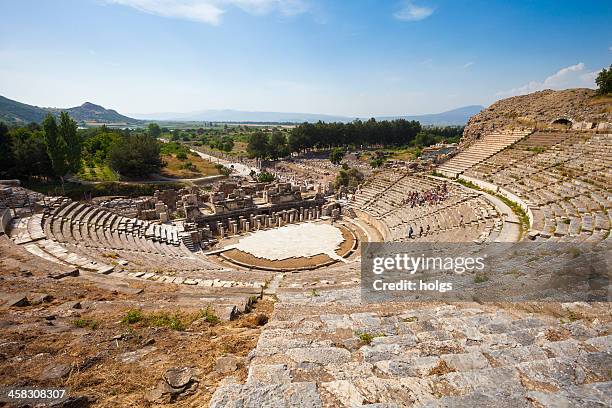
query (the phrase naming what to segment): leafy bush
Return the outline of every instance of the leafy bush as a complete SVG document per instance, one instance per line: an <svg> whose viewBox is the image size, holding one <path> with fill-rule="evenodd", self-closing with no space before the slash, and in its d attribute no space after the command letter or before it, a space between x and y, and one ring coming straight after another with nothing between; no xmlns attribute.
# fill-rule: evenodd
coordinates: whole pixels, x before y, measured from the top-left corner
<svg viewBox="0 0 612 408"><path fill-rule="evenodd" d="M110 164L112 169L123 175L130 176L144 176L158 172L162 166L160 143L148 136L141 134L125 136L110 150Z"/></svg>
<svg viewBox="0 0 612 408"><path fill-rule="evenodd" d="M257 180L262 183L266 183L271 182L275 180L275 175L266 171L261 171L257 176Z"/></svg>
<svg viewBox="0 0 612 408"><path fill-rule="evenodd" d="M100 323L96 320L92 319L79 318L73 322L74 326L78 328L88 328L92 330L94 330L98 328Z"/></svg>
<svg viewBox="0 0 612 408"><path fill-rule="evenodd" d="M181 165L181 168L186 170L193 171L197 171L197 167L190 161L188 161Z"/></svg>
<svg viewBox="0 0 612 408"><path fill-rule="evenodd" d="M148 314L144 314L140 309L130 309L122 319L122 323L132 325L132 324L141 323L147 326L154 327L167 327L173 330L182 331L185 329L186 325L192 322L194 318L189 318L189 316L185 316L178 311L171 313L164 311L156 312Z"/></svg>
<svg viewBox="0 0 612 408"><path fill-rule="evenodd" d="M171 314L167 312L158 312L150 314L146 317L145 321L148 326L159 327L166 327L178 331L182 331L185 329L185 325L183 321L183 316L178 312Z"/></svg>
<svg viewBox="0 0 612 408"><path fill-rule="evenodd" d="M372 342L374 338L378 337L382 337L386 336L382 333L376 333L360 332L356 332L356 333L362 344L368 345Z"/></svg>
<svg viewBox="0 0 612 408"><path fill-rule="evenodd" d="M143 314L141 310L137 309L130 309L126 314L122 320L122 323L127 324L133 324L139 322L143 319Z"/></svg>
<svg viewBox="0 0 612 408"><path fill-rule="evenodd" d="M488 276L481 274L476 274L474 278L474 283L480 284L478 283L483 283L489 280Z"/></svg>
<svg viewBox="0 0 612 408"><path fill-rule="evenodd" d="M334 184L336 189L340 188L342 186L353 189L355 188L363 181L364 177L362 173L358 170L354 168L351 168L347 170L341 169L336 179Z"/></svg>
<svg viewBox="0 0 612 408"><path fill-rule="evenodd" d="M212 325L219 323L220 321L219 317L217 316L216 315L210 306L205 307L207 308L201 310L199 314L199 317L204 319L205 320L209 323L214 324Z"/></svg>
<svg viewBox="0 0 612 408"><path fill-rule="evenodd" d="M340 164L340 163L344 157L345 153L343 149L339 148L335 148L330 152L329 159L331 163L336 165Z"/></svg>
<svg viewBox="0 0 612 408"><path fill-rule="evenodd" d="M386 159L382 158L378 157L380 158L376 158L370 161L370 164L372 168L376 168L380 167L384 164L385 160Z"/></svg>

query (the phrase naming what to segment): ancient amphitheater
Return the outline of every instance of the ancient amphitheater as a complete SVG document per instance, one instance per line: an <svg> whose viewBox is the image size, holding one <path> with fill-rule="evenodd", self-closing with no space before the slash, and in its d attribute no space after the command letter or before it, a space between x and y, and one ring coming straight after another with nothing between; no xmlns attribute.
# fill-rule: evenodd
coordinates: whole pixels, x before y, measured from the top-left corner
<svg viewBox="0 0 612 408"><path fill-rule="evenodd" d="M548 253L527 261L517 253L505 255L513 264L509 271L497 271L478 281L472 274L457 282L485 296L506 285L510 296L484 301L474 294L458 301L415 299L367 302L361 296L362 247L369 242L423 243L475 245L524 243L540 249L556 244L590 249L609 261L612 214L612 130L609 116L564 119L550 118L549 123L532 127L524 120L482 127L486 117L465 131L469 136L455 155L425 169L384 168L371 174L356 192L338 196L326 185L315 187L285 183L263 184L235 181L218 183L210 193L192 187L120 204L118 200L80 202L61 197L46 197L13 185L3 186L0 199L4 204L2 246L3 328L0 337L4 376L11 375L27 384L70 384L77 394L97 406L123 406L300 407L421 407L603 407L612 405L612 342L608 276L596 287L577 286L541 293L540 280L555 281L554 268L561 255ZM181 342L199 342L189 330L174 345L164 343L162 332L153 343L125 343L121 335L104 339L69 326L75 314L114 314L131 308L196 310L210 307L223 322L244 320L266 301L274 303L273 311L257 330L253 348L240 353L217 353L209 365L200 365L197 358L176 361ZM109 359L119 372L147 371L147 378L125 388L128 400L100 389L101 380L86 382L88 370L102 369ZM66 351L59 359L70 369L58 376L52 352L17 344L39 336L68 335L61 346L68 351L77 344L99 351L90 362ZM42 292L56 291L55 300L39 299ZM181 369L180 381L167 373ZM233 357L235 368L222 369ZM78 300L80 309L66 311ZM201 359L209 352L199 349Z"/></svg>

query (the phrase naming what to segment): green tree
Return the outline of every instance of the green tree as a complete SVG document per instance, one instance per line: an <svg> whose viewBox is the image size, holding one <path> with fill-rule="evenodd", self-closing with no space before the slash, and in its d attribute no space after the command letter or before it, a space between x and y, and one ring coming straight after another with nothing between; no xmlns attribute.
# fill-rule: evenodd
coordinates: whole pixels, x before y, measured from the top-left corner
<svg viewBox="0 0 612 408"><path fill-rule="evenodd" d="M157 123L150 123L148 126L148 132L149 136L155 139L159 138L161 136L162 132L161 128L160 127Z"/></svg>
<svg viewBox="0 0 612 408"><path fill-rule="evenodd" d="M68 113L64 112L61 112L60 117L60 122L58 128L59 137L63 139L65 147L65 153L66 167L68 172L74 173L78 172L81 166L81 159L82 141L77 131L77 123L69 117Z"/></svg>
<svg viewBox="0 0 612 408"><path fill-rule="evenodd" d="M258 131L250 135L247 146L247 152L248 156L252 158L256 158L265 159L269 157L270 149L269 144L268 137L264 132Z"/></svg>
<svg viewBox="0 0 612 408"><path fill-rule="evenodd" d="M8 126L5 125L4 122L0 122L0 171L8 171L12 167L14 162L13 155L11 139Z"/></svg>
<svg viewBox="0 0 612 408"><path fill-rule="evenodd" d="M612 65L607 69L602 69L596 78L596 83L598 87L598 94L602 95L611 94L612 92Z"/></svg>
<svg viewBox="0 0 612 408"><path fill-rule="evenodd" d="M372 159L370 162L371 167L373 168L377 168L382 166L385 162L385 161L384 157L379 157Z"/></svg>
<svg viewBox="0 0 612 408"><path fill-rule="evenodd" d="M104 131L101 127L97 132L86 137L83 143L82 155L85 162L90 162L93 164L102 165L106 163L108 159L108 155L112 147L121 140L121 134L116 131L108 130Z"/></svg>
<svg viewBox="0 0 612 408"><path fill-rule="evenodd" d="M414 140L414 142L415 146L424 147L430 146L436 144L441 138L434 134L433 134L426 132L419 132L416 136Z"/></svg>
<svg viewBox="0 0 612 408"><path fill-rule="evenodd" d="M19 128L11 131L12 149L15 161L12 172L19 178L38 176L48 177L53 174L53 168L47 152L47 147L45 141L44 133L40 130L32 131L26 128Z"/></svg>
<svg viewBox="0 0 612 408"><path fill-rule="evenodd" d="M364 177L361 172L354 168L346 170L342 168L337 176L334 184L336 189L342 186L352 189L356 189L359 184L363 181Z"/></svg>
<svg viewBox="0 0 612 408"><path fill-rule="evenodd" d="M332 163L336 165L340 164L345 154L344 150L340 148L336 148L331 151L329 158L331 162Z"/></svg>
<svg viewBox="0 0 612 408"><path fill-rule="evenodd" d="M45 141L47 152L51 162L54 175L60 178L63 189L64 177L68 171L68 166L66 158L67 152L67 147L64 140L60 135L56 120L54 116L50 114L48 114L43 122L43 126L45 137Z"/></svg>
<svg viewBox="0 0 612 408"><path fill-rule="evenodd" d="M120 174L131 177L140 176L146 176L153 173L159 172L162 165L160 153L160 143L147 135L141 134L124 136L121 141L112 147L109 154L109 163L112 169Z"/></svg>
<svg viewBox="0 0 612 408"><path fill-rule="evenodd" d="M269 145L269 149L270 157L275 160L281 157L288 155L287 141L286 137L282 132L276 131L271 134Z"/></svg>

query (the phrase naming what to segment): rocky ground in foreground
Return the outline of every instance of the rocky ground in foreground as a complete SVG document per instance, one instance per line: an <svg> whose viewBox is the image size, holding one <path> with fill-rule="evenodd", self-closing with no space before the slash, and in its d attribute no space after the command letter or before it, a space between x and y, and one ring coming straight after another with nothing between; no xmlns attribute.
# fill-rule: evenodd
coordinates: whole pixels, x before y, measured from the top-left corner
<svg viewBox="0 0 612 408"><path fill-rule="evenodd" d="M0 384L13 386L68 387L72 398L86 406L106 407L129 406L163 406L170 403L173 407L206 406L219 381L228 376L246 379L245 357L255 346L261 330L273 308L273 301L265 299L256 303L251 311L232 321L221 321L202 303L176 309L178 292L173 292L165 285L148 284L144 289L137 286L114 285L95 276L74 276L74 271L32 256L14 245L5 237L0 237Z"/></svg>

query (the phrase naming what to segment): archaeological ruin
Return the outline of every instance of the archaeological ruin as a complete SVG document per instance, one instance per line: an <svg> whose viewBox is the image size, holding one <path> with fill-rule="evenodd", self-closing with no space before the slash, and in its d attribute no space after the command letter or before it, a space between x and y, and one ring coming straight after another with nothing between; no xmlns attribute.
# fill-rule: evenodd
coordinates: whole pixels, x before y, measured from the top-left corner
<svg viewBox="0 0 612 408"><path fill-rule="evenodd" d="M116 406L304 407L475 407L496 406L521 407L607 407L612 393L612 346L609 271L612 213L612 120L610 112L561 103L547 113L533 106L567 100L563 93L542 92L500 101L471 119L459 146L444 146L408 164L390 162L371 171L357 187L339 189L319 175L342 167L299 158L280 167L278 180L265 184L241 175L176 189L159 189L151 196L117 196L78 200L41 194L22 187L19 181L5 181L0 189L3 330L0 339L3 371L30 384L69 385L81 401L109 401ZM397 297L367 301L362 294L366 245L372 243L393 243L403 248L441 248L448 243L473 254L489 245L515 245L503 250L504 266L486 273L437 274L461 289L461 298ZM164 320L178 309L198 314L174 332ZM572 276L581 260L591 262L585 280ZM573 279L564 284L560 276L565 269ZM132 384L116 383L124 372ZM104 378L102 369L115 374Z"/></svg>

